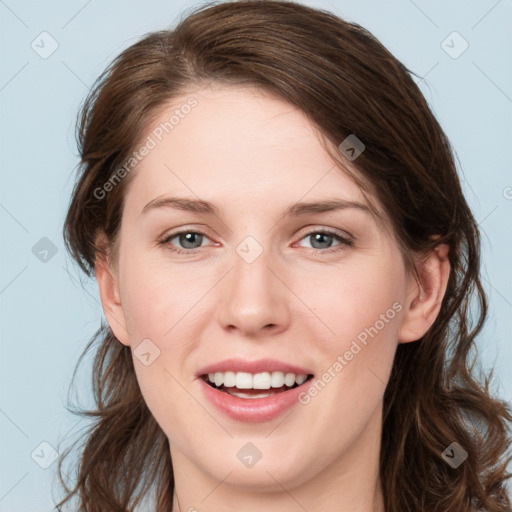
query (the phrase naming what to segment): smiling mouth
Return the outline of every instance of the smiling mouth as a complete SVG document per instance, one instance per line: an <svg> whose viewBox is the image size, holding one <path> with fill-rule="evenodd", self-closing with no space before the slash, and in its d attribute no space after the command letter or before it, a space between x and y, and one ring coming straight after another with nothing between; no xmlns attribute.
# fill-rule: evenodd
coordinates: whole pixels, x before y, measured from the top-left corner
<svg viewBox="0 0 512 512"><path fill-rule="evenodd" d="M263 398L289 391L305 384L313 378L313 374L308 374L306 379L300 383L294 381L293 385L289 386L285 384L279 387L270 387L266 389L244 388L238 388L236 385L232 386L227 386L223 384L217 385L213 382L210 381L208 375L202 375L201 378L211 387L226 394L240 398L250 399Z"/></svg>

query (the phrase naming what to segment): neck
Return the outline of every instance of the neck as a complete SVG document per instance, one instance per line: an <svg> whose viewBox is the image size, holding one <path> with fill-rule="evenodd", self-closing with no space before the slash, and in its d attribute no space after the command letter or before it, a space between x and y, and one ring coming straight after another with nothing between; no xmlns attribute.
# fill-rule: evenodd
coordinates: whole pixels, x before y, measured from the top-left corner
<svg viewBox="0 0 512 512"><path fill-rule="evenodd" d="M302 510L309 512L323 512L327 510L335 510L339 512L385 512L384 502L380 482L375 482L375 486L365 486L369 494L360 494L357 499L357 504L355 508L348 503L353 501L353 492L348 492L342 496L337 491L336 496L326 491L324 495L316 497L314 503L310 503L306 498L301 501L294 496L300 492L295 490L275 493L260 493L253 495L246 492L237 498L233 492L230 500L222 503L222 496L215 500L214 509L204 503L210 497L206 494L204 499L198 498L184 498L181 491L179 499L175 488L173 498L172 512L201 512L205 511L212 512L233 512L241 510L245 512L261 512L263 506L269 512L298 512ZM189 503L196 503L195 507ZM215 487L211 492L216 492ZM343 502L345 505L339 504Z"/></svg>

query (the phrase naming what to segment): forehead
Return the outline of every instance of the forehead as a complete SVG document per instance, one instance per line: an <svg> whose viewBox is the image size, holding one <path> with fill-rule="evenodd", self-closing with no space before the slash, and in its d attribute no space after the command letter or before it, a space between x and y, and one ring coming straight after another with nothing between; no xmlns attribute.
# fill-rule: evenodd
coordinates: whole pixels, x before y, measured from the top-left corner
<svg viewBox="0 0 512 512"><path fill-rule="evenodd" d="M319 133L301 110L281 99L255 88L217 87L188 92L174 99L159 110L145 132L143 142L152 147L136 166L131 186L126 199L140 211L146 203L163 194L194 196L214 202L227 202L231 205L256 211L272 204L282 205L301 200L312 200L336 197L367 202L358 185L336 165L321 143Z"/></svg>

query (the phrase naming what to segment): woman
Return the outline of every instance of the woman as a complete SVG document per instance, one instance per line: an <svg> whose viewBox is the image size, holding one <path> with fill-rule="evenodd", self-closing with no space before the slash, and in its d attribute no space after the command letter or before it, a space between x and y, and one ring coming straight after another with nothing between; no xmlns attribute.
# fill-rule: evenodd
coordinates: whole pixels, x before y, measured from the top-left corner
<svg viewBox="0 0 512 512"><path fill-rule="evenodd" d="M81 168L63 230L69 251L87 274L95 274L107 323L85 350L98 343L93 380L98 409L86 413L96 418L87 437L75 482L60 506L74 495L81 511L129 511L154 498L150 511L304 510L457 512L463 510L511 511L505 489L511 410L475 377L471 352L486 315L486 301L479 276L479 230L460 188L450 144L407 70L366 29L325 12L287 1L242 1L202 6L170 30L150 34L123 52L104 73L83 106L79 129ZM470 317L470 300L480 307L475 321Z"/></svg>

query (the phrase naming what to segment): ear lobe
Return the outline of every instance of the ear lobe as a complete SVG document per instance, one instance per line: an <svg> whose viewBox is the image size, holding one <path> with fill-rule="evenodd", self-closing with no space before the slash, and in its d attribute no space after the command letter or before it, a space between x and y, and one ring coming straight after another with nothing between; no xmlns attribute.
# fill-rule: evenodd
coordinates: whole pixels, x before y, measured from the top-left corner
<svg viewBox="0 0 512 512"><path fill-rule="evenodd" d="M121 302L118 283L118 279L109 262L109 253L107 249L97 253L95 264L95 273L98 284L103 311L110 327L116 338L124 345L129 346L129 339L124 312ZM97 245L98 247L107 248L104 235L100 235Z"/></svg>
<svg viewBox="0 0 512 512"><path fill-rule="evenodd" d="M399 332L398 342L403 343L415 341L421 338L428 330L434 322L440 310L447 286L450 272L450 263L448 257L449 248L447 244L439 244L428 255L417 262L416 266L418 270L419 280L415 276L411 276L411 282Z"/></svg>

